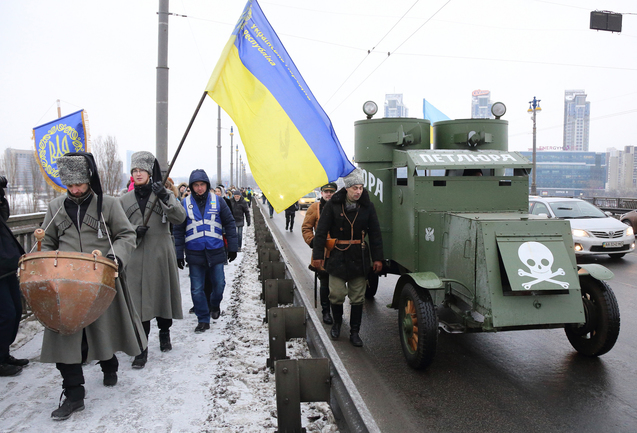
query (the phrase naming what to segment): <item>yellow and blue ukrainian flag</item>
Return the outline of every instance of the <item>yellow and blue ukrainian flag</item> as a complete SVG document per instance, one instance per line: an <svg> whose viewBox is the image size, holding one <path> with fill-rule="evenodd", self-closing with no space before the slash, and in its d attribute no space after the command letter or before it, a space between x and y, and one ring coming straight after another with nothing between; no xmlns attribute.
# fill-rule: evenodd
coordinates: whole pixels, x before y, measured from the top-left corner
<svg viewBox="0 0 637 433"><path fill-rule="evenodd" d="M277 212L281 211L315 188L349 174L354 168L344 152L328 117L312 93L265 16L256 0L249 0L230 38L225 47L206 87L207 94L224 109L237 125L248 159L251 171L257 183Z"/></svg>

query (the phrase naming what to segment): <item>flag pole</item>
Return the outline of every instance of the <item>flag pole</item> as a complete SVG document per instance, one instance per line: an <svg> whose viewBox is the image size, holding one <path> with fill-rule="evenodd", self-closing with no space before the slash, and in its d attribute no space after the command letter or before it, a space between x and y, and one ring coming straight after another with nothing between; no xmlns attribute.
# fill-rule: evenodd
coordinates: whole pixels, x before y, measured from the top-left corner
<svg viewBox="0 0 637 433"><path fill-rule="evenodd" d="M202 96L190 121L183 136L177 149L162 180L162 186L164 186L169 176L173 166L187 137L197 115L205 99L208 92L204 91ZM144 219L143 225L146 226L150 217L153 212L148 212ZM156 196L151 208L153 210L157 203L158 197Z"/></svg>

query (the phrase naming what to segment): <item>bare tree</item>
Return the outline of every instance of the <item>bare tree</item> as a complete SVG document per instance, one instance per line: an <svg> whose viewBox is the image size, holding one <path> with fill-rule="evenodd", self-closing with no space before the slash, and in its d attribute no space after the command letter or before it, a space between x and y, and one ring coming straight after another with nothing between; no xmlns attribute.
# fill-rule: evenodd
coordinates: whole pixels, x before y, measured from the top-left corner
<svg viewBox="0 0 637 433"><path fill-rule="evenodd" d="M44 181L42 173L41 174L39 163L36 159L34 155L29 161L29 165L31 178L33 189L31 195L27 194L27 198L26 202L27 206L27 212L37 212L39 209L40 200L42 199L42 188Z"/></svg>
<svg viewBox="0 0 637 433"><path fill-rule="evenodd" d="M119 156L117 141L115 137L107 135L105 139L100 136L92 142L92 152L95 158L101 182L103 193L110 195L115 195L119 192L122 179L122 170L123 164Z"/></svg>
<svg viewBox="0 0 637 433"><path fill-rule="evenodd" d="M5 154L0 156L0 172L7 178L8 184L7 188L5 188L5 197L9 204L11 214L15 215L20 207L17 198L18 198L17 189L15 188L17 176L17 162L15 156L8 150Z"/></svg>

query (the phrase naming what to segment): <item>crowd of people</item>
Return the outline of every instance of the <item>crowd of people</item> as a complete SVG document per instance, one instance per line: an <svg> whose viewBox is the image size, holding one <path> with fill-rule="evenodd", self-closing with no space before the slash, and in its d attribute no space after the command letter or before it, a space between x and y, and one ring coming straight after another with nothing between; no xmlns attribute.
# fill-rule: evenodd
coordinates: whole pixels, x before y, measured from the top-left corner
<svg viewBox="0 0 637 433"><path fill-rule="evenodd" d="M62 377L62 394L58 407L50 414L54 420L67 420L73 413L84 409L85 392L82 365L96 360L103 370L103 386L116 386L119 363L116 352L123 352L133 357L132 368L143 369L148 361L148 348L153 320L157 325L160 351L172 351L170 329L174 319L184 319L178 271L188 265L194 314L197 318L196 334L210 329L210 321L219 318L225 285L224 266L236 259L241 247L243 224L250 225L250 206L254 194L251 188L231 188L227 191L221 185L213 189L204 170L193 170L188 182L175 186L170 177L164 184L159 163L152 153L143 151L131 155L131 179L125 193L119 197L104 195L93 154L82 152L68 153L57 160L60 179L68 191L49 202L42 226L45 234L41 244L42 251L93 253L97 251L117 264L118 274L115 283L115 298L97 320L79 331L69 335L44 329L40 361L55 364ZM0 377L17 375L29 361L12 357L8 350L16 337L22 313L22 306L17 275L18 260L25 253L6 223L9 216L9 208L0 187Z"/></svg>
<svg viewBox="0 0 637 433"><path fill-rule="evenodd" d="M97 360L103 372L103 385L109 387L117 385L119 362L115 352L123 352L133 357L132 368L143 369L148 361L148 346L154 321L157 327L160 352L172 351L170 329L174 320L184 319L178 272L188 266L193 312L197 319L195 334L210 330L210 322L220 317L225 284L224 266L235 260L242 247L243 227L251 224L250 211L254 193L251 188L226 188L222 185L213 188L205 170L192 170L188 183L163 182L160 166L153 153L143 151L132 154L130 185L120 198L103 194L96 164L92 154L84 152L68 153L57 160L60 179L68 191L49 202L43 223L44 237L40 245L43 251L91 253L97 252L113 261L119 270L115 282L115 298L97 320L75 333L67 334L44 329L40 362L55 363L62 379L62 394L58 407L50 414L54 420L67 420L73 413L84 409L85 392L82 365ZM337 191L336 183L328 183L321 188L321 199L308 208L302 226L302 235L312 251L311 269L316 272L319 280L323 322L332 326L330 333L333 339L339 339L345 298L350 297L350 341L355 346L362 346L360 331L366 282L369 272L381 272L383 260L380 227L374 206L363 186L364 180L359 169L344 178L344 187ZM16 336L22 312L19 284L16 274L19 258L25 253L6 223L9 208L0 187L0 377L17 375L29 361L12 357L8 351ZM286 229L293 233L295 214L299 207L295 203L285 210ZM270 218L274 210L268 201Z"/></svg>

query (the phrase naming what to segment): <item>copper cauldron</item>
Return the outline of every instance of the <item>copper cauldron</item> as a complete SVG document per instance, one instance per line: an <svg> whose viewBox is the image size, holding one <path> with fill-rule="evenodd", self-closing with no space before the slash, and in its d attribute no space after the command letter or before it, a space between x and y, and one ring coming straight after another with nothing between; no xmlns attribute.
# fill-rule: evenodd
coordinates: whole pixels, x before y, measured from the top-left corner
<svg viewBox="0 0 637 433"><path fill-rule="evenodd" d="M109 306L116 294L115 283L118 267L112 260L101 257L101 253L96 250L93 254L74 252L64 252L56 251L29 253L22 256L19 262L19 271L20 289L33 311L37 319L48 329L66 335L75 333L96 321Z"/></svg>

